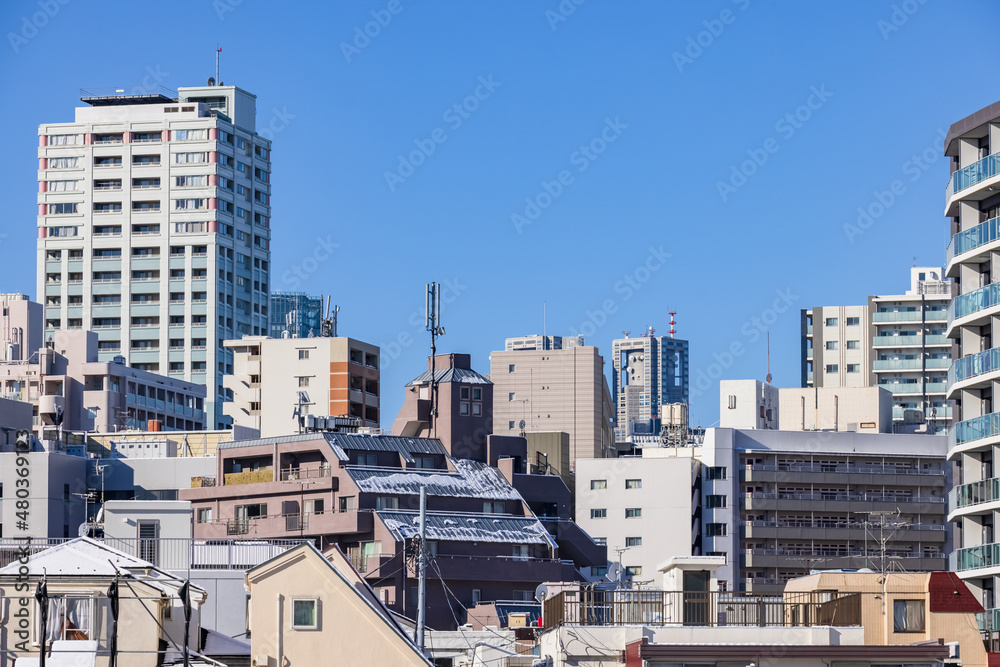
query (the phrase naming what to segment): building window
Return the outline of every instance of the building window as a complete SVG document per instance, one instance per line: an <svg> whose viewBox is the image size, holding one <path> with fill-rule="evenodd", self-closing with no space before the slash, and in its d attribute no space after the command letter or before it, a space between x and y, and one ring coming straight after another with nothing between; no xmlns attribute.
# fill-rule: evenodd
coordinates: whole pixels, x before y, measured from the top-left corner
<svg viewBox="0 0 1000 667"><path fill-rule="evenodd" d="M846 320L846 326L860 326L860 317L847 317Z"/></svg>
<svg viewBox="0 0 1000 667"><path fill-rule="evenodd" d="M917 632L923 632L925 625L925 609L923 600L895 600L893 603L893 613L894 631L902 633Z"/></svg>
<svg viewBox="0 0 1000 667"><path fill-rule="evenodd" d="M706 536L727 536L727 525L723 523L708 523L706 526Z"/></svg>
<svg viewBox="0 0 1000 667"><path fill-rule="evenodd" d="M508 396L508 401L511 402L515 401L516 394L514 393L516 392L510 392Z"/></svg>
<svg viewBox="0 0 1000 667"><path fill-rule="evenodd" d="M638 489L642 487L642 479L627 479L625 482L625 489Z"/></svg>
<svg viewBox="0 0 1000 667"><path fill-rule="evenodd" d="M473 605L477 605L481 601L482 593L481 589L472 589L472 601Z"/></svg>
<svg viewBox="0 0 1000 667"><path fill-rule="evenodd" d="M825 344L825 349L828 350L837 350L838 348L838 341L827 341Z"/></svg>
<svg viewBox="0 0 1000 667"><path fill-rule="evenodd" d="M627 566L625 569L626 576L631 577L640 576L642 573L642 566Z"/></svg>
<svg viewBox="0 0 1000 667"><path fill-rule="evenodd" d="M376 498L376 510L394 510L398 509L398 498L391 496L381 496Z"/></svg>
<svg viewBox="0 0 1000 667"><path fill-rule="evenodd" d="M642 537L626 537L626 547L638 547L642 546Z"/></svg>
<svg viewBox="0 0 1000 667"><path fill-rule="evenodd" d="M725 508L727 505L727 497L724 495L707 495L706 498L706 508Z"/></svg>
<svg viewBox="0 0 1000 667"><path fill-rule="evenodd" d="M603 519L607 517L607 509L591 509L590 514L591 519Z"/></svg>
<svg viewBox="0 0 1000 667"><path fill-rule="evenodd" d="M860 373L860 364L847 364L847 373Z"/></svg>
<svg viewBox="0 0 1000 667"><path fill-rule="evenodd" d="M625 519L636 518L641 518L642 514L642 508L625 508Z"/></svg>
<svg viewBox="0 0 1000 667"><path fill-rule="evenodd" d="M211 523L212 519L212 508L199 508L197 511L197 523Z"/></svg>
<svg viewBox="0 0 1000 667"><path fill-rule="evenodd" d="M305 630L317 629L318 623L317 613L318 603L318 599L298 599L292 598L292 629Z"/></svg>
<svg viewBox="0 0 1000 667"><path fill-rule="evenodd" d="M470 413L470 405L466 402L461 402L460 405L460 415L464 416L468 416Z"/></svg>
<svg viewBox="0 0 1000 667"><path fill-rule="evenodd" d="M55 215L74 214L78 212L78 203L59 203L57 204L48 204L48 215Z"/></svg>
<svg viewBox="0 0 1000 667"><path fill-rule="evenodd" d="M45 632L46 641L93 641L105 643L107 639L107 627L102 627L102 622L111 615L107 599L87 597L52 596L48 601L48 622ZM40 615L36 614L35 637L41 636Z"/></svg>
<svg viewBox="0 0 1000 667"><path fill-rule="evenodd" d="M460 398L463 400L469 400L470 395L470 391L469 387L460 387Z"/></svg>
<svg viewBox="0 0 1000 667"><path fill-rule="evenodd" d="M729 395L728 398L728 409L732 410L737 408L736 407L736 399L737 399L736 395Z"/></svg>
<svg viewBox="0 0 1000 667"><path fill-rule="evenodd" d="M595 544L600 545L606 545L607 543L607 538L605 537L594 537L592 538Z"/></svg>
<svg viewBox="0 0 1000 667"><path fill-rule="evenodd" d="M826 373L836 373L840 370L838 364L827 364L825 368Z"/></svg>
<svg viewBox="0 0 1000 667"><path fill-rule="evenodd" d="M851 350L856 350L860 349L860 341L856 340L848 340L846 343L846 349Z"/></svg>
<svg viewBox="0 0 1000 667"><path fill-rule="evenodd" d="M473 416L480 416L482 412L482 405L479 403L474 403L472 406L472 412Z"/></svg>
<svg viewBox="0 0 1000 667"><path fill-rule="evenodd" d="M607 575L608 570L608 566L591 566L591 577L602 577Z"/></svg>
<svg viewBox="0 0 1000 667"><path fill-rule="evenodd" d="M339 512L350 512L354 511L355 507L355 496L342 497L339 498Z"/></svg>
<svg viewBox="0 0 1000 667"><path fill-rule="evenodd" d="M838 324L838 319L836 318L826 318L825 323L827 327L836 327Z"/></svg>
<svg viewBox="0 0 1000 667"><path fill-rule="evenodd" d="M298 380L298 386L301 387L308 387L309 385L309 377L299 377Z"/></svg>
<svg viewBox="0 0 1000 667"><path fill-rule="evenodd" d="M591 490L606 489L607 487L607 480L591 480L590 485Z"/></svg>
<svg viewBox="0 0 1000 667"><path fill-rule="evenodd" d="M712 480L723 480L727 479L727 472L725 467L718 466L708 467L707 474L707 479Z"/></svg>
<svg viewBox="0 0 1000 667"><path fill-rule="evenodd" d="M502 501L485 501L483 504L483 512L487 514L501 514L505 513L505 503Z"/></svg>
<svg viewBox="0 0 1000 667"><path fill-rule="evenodd" d="M515 428L515 421L512 420L508 422L508 426L509 430L514 430Z"/></svg>
<svg viewBox="0 0 1000 667"><path fill-rule="evenodd" d="M473 388L472 396L474 401L482 401L482 388Z"/></svg>
<svg viewBox="0 0 1000 667"><path fill-rule="evenodd" d="M514 364L509 364L508 369L508 373L514 373L516 365Z"/></svg>

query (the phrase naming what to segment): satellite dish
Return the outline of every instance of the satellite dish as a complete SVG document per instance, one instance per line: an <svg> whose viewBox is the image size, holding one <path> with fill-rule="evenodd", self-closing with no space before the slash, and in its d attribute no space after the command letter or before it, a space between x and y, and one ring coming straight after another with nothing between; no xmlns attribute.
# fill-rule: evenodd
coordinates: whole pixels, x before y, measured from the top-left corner
<svg viewBox="0 0 1000 667"><path fill-rule="evenodd" d="M538 585L535 590L534 597L539 603L543 603L547 598L549 592L547 587L544 583Z"/></svg>
<svg viewBox="0 0 1000 667"><path fill-rule="evenodd" d="M215 78L213 77L209 77L207 81L207 85L210 87L215 86Z"/></svg>
<svg viewBox="0 0 1000 667"><path fill-rule="evenodd" d="M609 567L606 576L608 580L613 582L618 581L621 571L621 563L612 563Z"/></svg>
<svg viewBox="0 0 1000 667"><path fill-rule="evenodd" d="M526 424L525 419L524 421L523 419L519 421L519 427L522 431L525 428Z"/></svg>
<svg viewBox="0 0 1000 667"><path fill-rule="evenodd" d="M78 537L89 537L89 524L85 522L81 523L78 529Z"/></svg>

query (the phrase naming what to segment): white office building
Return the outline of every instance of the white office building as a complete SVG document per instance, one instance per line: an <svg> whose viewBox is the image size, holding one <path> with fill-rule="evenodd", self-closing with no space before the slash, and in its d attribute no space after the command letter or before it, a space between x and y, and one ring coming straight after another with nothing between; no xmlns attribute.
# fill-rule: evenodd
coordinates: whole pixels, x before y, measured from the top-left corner
<svg viewBox="0 0 1000 667"><path fill-rule="evenodd" d="M89 329L98 332L101 362L122 354L132 367L207 385L206 420L209 427L223 427L227 422L220 404L227 396L221 376L232 371L232 353L223 348L222 340L268 333L271 143L255 132L255 96L235 86L208 86L139 94L120 91L81 91L85 106L76 108L74 122L39 124L38 299L43 302L46 338L58 330Z"/></svg>

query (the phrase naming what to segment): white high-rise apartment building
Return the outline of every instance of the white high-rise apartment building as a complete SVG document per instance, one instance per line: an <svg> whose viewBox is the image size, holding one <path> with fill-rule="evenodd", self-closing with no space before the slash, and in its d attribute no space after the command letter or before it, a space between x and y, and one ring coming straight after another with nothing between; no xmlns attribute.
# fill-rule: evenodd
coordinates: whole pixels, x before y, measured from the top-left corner
<svg viewBox="0 0 1000 667"><path fill-rule="evenodd" d="M996 629L1000 620L1000 605L996 593L1000 586L1000 539L995 532L1000 516L1000 478L996 466L1000 458L1000 412L995 395L1000 395L1000 207L1000 153L994 148L1000 148L1000 101L952 124L945 139L944 152L951 162L951 174L946 190L945 214L949 219L952 239L947 250L945 272L958 285L958 292L947 312L947 335L956 341L958 351L947 375L948 397L955 402L956 421L949 433L949 458L959 463L961 478L949 496L949 519L955 523L958 547L952 555L949 569L958 573L979 596L987 612L979 627Z"/></svg>
<svg viewBox="0 0 1000 667"><path fill-rule="evenodd" d="M74 122L39 125L38 299L43 302L46 336L60 329L92 329L98 333L101 362L122 354L133 367L207 385L206 426L222 428L227 422L220 404L227 398L221 377L232 372L232 352L222 346L223 340L268 333L271 142L255 133L255 96L235 86L207 86L144 94L126 94L122 91L82 91L84 106L76 108Z"/></svg>

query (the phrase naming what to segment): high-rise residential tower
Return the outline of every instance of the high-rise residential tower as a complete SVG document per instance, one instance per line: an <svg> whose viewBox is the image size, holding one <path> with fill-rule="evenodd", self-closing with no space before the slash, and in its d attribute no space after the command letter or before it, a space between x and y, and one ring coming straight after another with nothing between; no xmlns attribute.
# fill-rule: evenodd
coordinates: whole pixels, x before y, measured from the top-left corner
<svg viewBox="0 0 1000 667"><path fill-rule="evenodd" d="M900 422L918 420L927 422L933 431L944 430L951 422L952 410L945 393L947 370L951 363L953 341L945 335L947 308L956 285L945 277L940 267L911 267L910 289L904 294L870 296L865 306L819 307L802 311L802 387L855 387L876 386L887 389L893 396L893 421Z"/></svg>
<svg viewBox="0 0 1000 667"><path fill-rule="evenodd" d="M1000 407L995 396L1000 396L1000 266L1000 153L992 149L1000 147L1000 101L952 124L945 139L944 152L951 162L951 174L946 190L945 214L949 219L952 238L946 254L946 273L958 285L958 292L947 312L947 335L956 341L958 351L948 373L948 397L955 401L956 421L949 433L949 458L959 463L961 479L949 495L949 519L956 523L958 548L952 553L950 567L978 594L987 612L982 627L997 629L1000 613L996 592L1000 586L1000 541L995 528L1000 520L1000 478L996 466L1000 458Z"/></svg>
<svg viewBox="0 0 1000 667"><path fill-rule="evenodd" d="M633 434L659 434L661 421L670 416L666 413L663 407L672 404L687 404L689 400L689 345L687 341L666 336L656 337L654 328L650 327L639 337L613 340L613 375L612 390L616 411L615 437L620 443Z"/></svg>
<svg viewBox="0 0 1000 667"><path fill-rule="evenodd" d="M162 92L84 91L73 122L39 125L38 295L45 308L46 335L60 329L91 329L97 332L102 362L121 354L131 366L207 385L206 422L211 429L227 425L220 403L229 398L221 377L232 370L232 352L222 347L223 340L268 333L271 142L255 132L256 96L234 86L209 85Z"/></svg>

